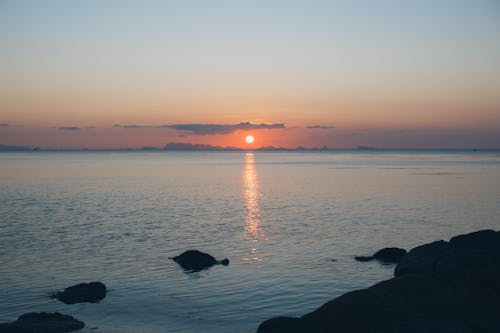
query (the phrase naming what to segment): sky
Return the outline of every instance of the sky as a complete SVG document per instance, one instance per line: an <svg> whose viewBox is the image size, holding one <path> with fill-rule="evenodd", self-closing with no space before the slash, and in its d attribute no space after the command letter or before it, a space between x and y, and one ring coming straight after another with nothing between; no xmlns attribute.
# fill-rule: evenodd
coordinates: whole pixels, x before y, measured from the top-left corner
<svg viewBox="0 0 500 333"><path fill-rule="evenodd" d="M500 2L495 0L347 1L293 0L254 0L76 1L0 0L0 144L50 148L139 148L145 146L163 147L167 142L183 142L252 148L263 146L352 148L359 145L386 148L500 148ZM256 141L249 146L243 139L251 133Z"/></svg>

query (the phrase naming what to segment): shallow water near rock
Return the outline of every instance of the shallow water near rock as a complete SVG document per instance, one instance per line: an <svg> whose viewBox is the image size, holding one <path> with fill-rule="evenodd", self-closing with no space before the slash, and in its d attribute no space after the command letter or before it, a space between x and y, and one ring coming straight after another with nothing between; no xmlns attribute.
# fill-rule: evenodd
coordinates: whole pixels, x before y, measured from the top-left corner
<svg viewBox="0 0 500 333"><path fill-rule="evenodd" d="M392 276L394 266L373 262L361 263L354 260L355 255L371 254L384 247L410 248L425 243L480 229L500 229L500 152L414 151L382 152L375 151L295 152L89 152L52 152L0 153L0 277L0 322L10 322L26 312L59 312L72 315L86 323L84 331L108 333L121 332L254 332L261 322L277 315L298 316L311 311L327 301L348 291L368 286ZM66 305L48 297L50 292L75 284L100 280L111 290L102 302ZM205 271L187 274L169 258L192 248L209 253L218 259L229 258L230 266L216 265Z"/></svg>

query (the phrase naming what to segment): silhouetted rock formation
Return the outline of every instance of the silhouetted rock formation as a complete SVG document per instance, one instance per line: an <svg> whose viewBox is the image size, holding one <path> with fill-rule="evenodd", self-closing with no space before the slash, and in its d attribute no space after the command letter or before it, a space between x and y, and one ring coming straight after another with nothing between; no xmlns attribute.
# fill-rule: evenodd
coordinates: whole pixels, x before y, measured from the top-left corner
<svg viewBox="0 0 500 333"><path fill-rule="evenodd" d="M393 247L389 248L385 248L378 251L372 256L356 256L354 260L361 261L365 261L378 260L387 263L396 263L400 262L402 258L406 255L407 251L400 248Z"/></svg>
<svg viewBox="0 0 500 333"><path fill-rule="evenodd" d="M83 322L78 320L71 316L58 313L48 313L43 312L39 313L29 313L21 315L17 320L11 323L4 323L0 324L0 332L5 333L62 333L69 332L81 329L86 325Z"/></svg>
<svg viewBox="0 0 500 333"><path fill-rule="evenodd" d="M61 292L57 292L51 295L52 298L56 298L62 302L66 304L72 304L85 302L94 303L98 302L106 297L106 287L103 283L99 282L91 282L89 283L83 283L72 286L65 289Z"/></svg>
<svg viewBox="0 0 500 333"><path fill-rule="evenodd" d="M500 332L500 233L488 229L452 238L450 242L440 241L423 245L410 250L396 267L394 278L379 283L366 289L349 292L325 304L314 311L299 318L279 317L265 321L258 327L258 333L275 333L378 332L422 332L445 333Z"/></svg>
<svg viewBox="0 0 500 333"><path fill-rule="evenodd" d="M201 252L197 250L189 250L181 254L172 258L171 259L178 263L183 269L191 271L200 271L208 268L212 266L217 264L228 265L230 260L226 259L218 261L210 255L206 253Z"/></svg>

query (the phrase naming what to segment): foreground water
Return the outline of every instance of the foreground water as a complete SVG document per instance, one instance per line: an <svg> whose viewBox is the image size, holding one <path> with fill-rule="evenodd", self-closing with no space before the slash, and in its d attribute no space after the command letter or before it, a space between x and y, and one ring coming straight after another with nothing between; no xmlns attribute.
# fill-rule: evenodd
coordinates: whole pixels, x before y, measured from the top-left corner
<svg viewBox="0 0 500 333"><path fill-rule="evenodd" d="M371 152L50 152L0 153L0 322L13 320L23 313L33 311L57 311L73 315L88 324L84 331L105 333L124 332L253 332L261 321L277 315L303 315L344 292L370 285L391 276L394 268L373 262L360 263L353 260L354 255L369 254L385 246L411 247L426 242L485 228L500 229L500 152ZM102 280L112 291L98 304L65 305L47 297L48 293L76 283ZM219 259L229 258L230 266L217 266L202 272L187 274L168 258L188 249L197 249L210 253Z"/></svg>

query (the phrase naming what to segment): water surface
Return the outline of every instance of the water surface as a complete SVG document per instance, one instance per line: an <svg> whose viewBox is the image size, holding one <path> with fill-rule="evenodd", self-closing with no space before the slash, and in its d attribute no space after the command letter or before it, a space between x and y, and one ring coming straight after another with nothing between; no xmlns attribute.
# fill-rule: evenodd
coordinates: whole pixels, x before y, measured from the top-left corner
<svg viewBox="0 0 500 333"><path fill-rule="evenodd" d="M90 152L54 152L0 153L0 321L10 321L28 311L58 311L73 315L87 323L87 332L253 332L261 321L277 315L301 315L346 292L391 277L394 267L353 261L354 255L366 255L386 246L412 247L422 243L484 228L500 229L500 152L254 152ZM76 283L102 280L112 291L98 304L65 305L47 297L48 293ZM168 258L188 249L197 249L210 253L219 259L229 258L230 266L217 266L202 272L187 274Z"/></svg>

